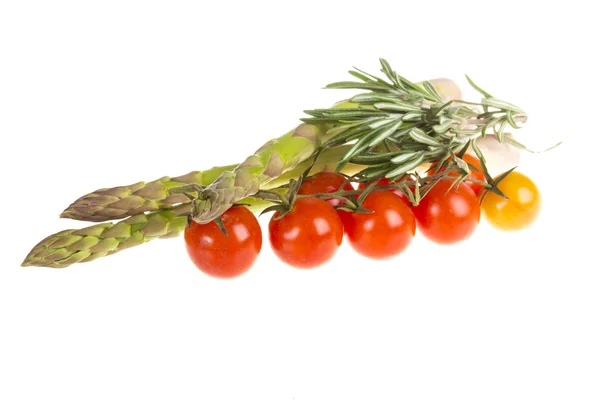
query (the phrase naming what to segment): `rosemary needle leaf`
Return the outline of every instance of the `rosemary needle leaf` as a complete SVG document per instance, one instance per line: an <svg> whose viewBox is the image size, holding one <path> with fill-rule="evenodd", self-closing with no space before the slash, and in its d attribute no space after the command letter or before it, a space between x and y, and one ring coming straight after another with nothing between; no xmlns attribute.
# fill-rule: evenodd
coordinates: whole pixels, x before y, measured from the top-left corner
<svg viewBox="0 0 600 400"><path fill-rule="evenodd" d="M422 111L421 107L416 106L408 103L402 102L397 102L393 103L374 103L374 107L379 110L390 111L402 112L415 111Z"/></svg>
<svg viewBox="0 0 600 400"><path fill-rule="evenodd" d="M380 78L376 76L366 72L358 68L354 67L352 68L356 69L354 70L370 78L380 84L388 87L392 89L398 89L393 87L395 86L389 84L389 83Z"/></svg>
<svg viewBox="0 0 600 400"><path fill-rule="evenodd" d="M469 84L476 90L480 93L486 98L489 98L494 97L474 83L472 79L467 75L465 75L466 78Z"/></svg>
<svg viewBox="0 0 600 400"><path fill-rule="evenodd" d="M482 105L497 108L503 110L508 110L516 112L525 114L525 112L517 106L505 101L501 100L491 97L482 100Z"/></svg>
<svg viewBox="0 0 600 400"><path fill-rule="evenodd" d="M431 117L434 118L443 110L448 107L455 102L453 101L455 100L451 100L441 105L435 105L431 107L430 108Z"/></svg>
<svg viewBox="0 0 600 400"><path fill-rule="evenodd" d="M506 119L512 128L517 129L519 129L519 127L515 119L514 120L513 112L510 110L509 109L506 113Z"/></svg>
<svg viewBox="0 0 600 400"><path fill-rule="evenodd" d="M423 130L416 128L414 128L409 131L409 136L414 140L417 142L428 145L438 147L440 146L440 143L431 137L426 134Z"/></svg>
<svg viewBox="0 0 600 400"><path fill-rule="evenodd" d="M384 164L380 164L369 167L361 171L360 175L365 178L369 179L369 180L376 177L380 177L384 175L386 171L388 171L393 165L394 164L386 163L382 163Z"/></svg>
<svg viewBox="0 0 600 400"><path fill-rule="evenodd" d="M379 102L401 102L401 99L394 95L381 93L365 93L361 94L357 94L350 99L351 102L365 104L371 104Z"/></svg>
<svg viewBox="0 0 600 400"><path fill-rule="evenodd" d="M422 119L424 114L425 113L419 112L408 112L402 116L402 120L405 121L417 121Z"/></svg>
<svg viewBox="0 0 600 400"><path fill-rule="evenodd" d="M447 120L449 121L445 121L444 123L433 126L433 129L435 133L441 134L446 132L456 123L452 120Z"/></svg>
<svg viewBox="0 0 600 400"><path fill-rule="evenodd" d="M401 165L397 168L385 174L385 178L392 178L397 177L418 167L423 161L424 157L424 152L416 153L416 158L413 160L405 164Z"/></svg>
<svg viewBox="0 0 600 400"><path fill-rule="evenodd" d="M395 74L390 65L385 59L381 58L380 57L381 70L391 82L397 86L403 87L396 79Z"/></svg>
<svg viewBox="0 0 600 400"><path fill-rule="evenodd" d="M328 132L329 135L333 135L335 136L347 131L351 128L365 124L364 123L364 121L353 121L355 122L339 125L340 126L335 126L329 129Z"/></svg>
<svg viewBox="0 0 600 400"><path fill-rule="evenodd" d="M413 152L404 152L395 157L391 159L391 162L395 164L400 164L414 157L415 153Z"/></svg>
<svg viewBox="0 0 600 400"><path fill-rule="evenodd" d="M398 128L402 125L403 121L402 119L398 119L397 121L392 123L390 127L384 126L382 132L377 134L376 136L369 144L372 148L378 144L394 133Z"/></svg>
<svg viewBox="0 0 600 400"><path fill-rule="evenodd" d="M508 122L505 118L500 124L500 125L496 133L499 144L504 142L504 134L506 126Z"/></svg>
<svg viewBox="0 0 600 400"><path fill-rule="evenodd" d="M357 141L351 149L342 157L341 162L347 162L355 155L360 153L370 147L369 144L365 144L365 142L369 140L371 136L370 135L366 135L357 140Z"/></svg>
<svg viewBox="0 0 600 400"><path fill-rule="evenodd" d="M424 87L430 95L434 97L436 100L440 102L443 101L443 100L439 94L435 89L431 83L427 81L426 80L423 84Z"/></svg>
<svg viewBox="0 0 600 400"><path fill-rule="evenodd" d="M356 126L351 128L344 132L336 135L321 145L324 147L331 147L340 145L351 141L357 138L369 130L367 126L362 125Z"/></svg>
<svg viewBox="0 0 600 400"><path fill-rule="evenodd" d="M351 160L352 163L364 165L378 165L386 162L391 159L393 162L393 157L400 153L396 152L391 152L387 153L379 153L360 155L353 158Z"/></svg>
<svg viewBox="0 0 600 400"><path fill-rule="evenodd" d="M481 137L484 138L486 134L487 128L488 130L490 126L495 126L501 119L499 116L498 118L494 118L488 121L482 128L481 133Z"/></svg>
<svg viewBox="0 0 600 400"><path fill-rule="evenodd" d="M350 70L348 73L357 78L361 80L366 83L378 83L377 81L363 73L359 71Z"/></svg>
<svg viewBox="0 0 600 400"><path fill-rule="evenodd" d="M337 82L329 84L324 88L329 89L363 89L376 91L384 91L386 88L382 88L380 84L370 83L359 82L345 81Z"/></svg>

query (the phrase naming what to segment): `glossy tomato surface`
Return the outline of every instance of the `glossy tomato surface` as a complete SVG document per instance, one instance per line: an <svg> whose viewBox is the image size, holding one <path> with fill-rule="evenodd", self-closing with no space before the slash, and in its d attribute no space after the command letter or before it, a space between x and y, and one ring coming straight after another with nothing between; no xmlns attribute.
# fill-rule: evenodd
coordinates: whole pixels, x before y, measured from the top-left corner
<svg viewBox="0 0 600 400"><path fill-rule="evenodd" d="M389 191L381 190L368 193L361 206L373 212L367 213L352 213L344 222L345 231L351 247L360 254L366 257L374 259L387 259L402 253L411 243L416 231L416 222L412 211L400 197Z"/></svg>
<svg viewBox="0 0 600 400"><path fill-rule="evenodd" d="M193 222L187 226L184 232L184 237L187 251L191 259L198 269L213 277L220 278L232 278L243 274L253 265L262 247L262 231L257 219L253 213L244 206L236 206L229 209L221 216L227 235L224 235L214 221L207 224L200 224Z"/></svg>
<svg viewBox="0 0 600 400"><path fill-rule="evenodd" d="M513 171L497 184L498 188L509 199L505 199L492 192L488 193L483 200L481 207L485 217L492 225L499 229L512 231L526 228L534 222L537 218L541 209L541 196L537 187L531 179L518 171Z"/></svg>
<svg viewBox="0 0 600 400"><path fill-rule="evenodd" d="M480 210L478 198L470 188L463 183L450 189L452 179L445 179L438 182L426 195L417 206L412 208L420 231L425 237L434 242L441 244L452 244L467 239L473 234L480 221Z"/></svg>
<svg viewBox="0 0 600 400"><path fill-rule="evenodd" d="M300 268L312 268L323 264L331 259L337 251L343 240L343 230L342 223L335 209L326 201L310 197L297 198L293 205L292 210L281 217L279 212L275 212L269 222L269 237L272 249L279 259L292 266Z"/></svg>

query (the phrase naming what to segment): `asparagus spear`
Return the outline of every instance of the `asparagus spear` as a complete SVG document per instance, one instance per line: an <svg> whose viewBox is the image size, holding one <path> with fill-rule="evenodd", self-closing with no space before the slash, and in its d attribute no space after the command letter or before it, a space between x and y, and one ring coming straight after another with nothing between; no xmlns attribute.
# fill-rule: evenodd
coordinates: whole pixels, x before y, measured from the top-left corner
<svg viewBox="0 0 600 400"><path fill-rule="evenodd" d="M168 194L171 189L191 184L195 184L203 186L212 182L225 171L233 170L237 165L217 167L204 171L193 171L185 175L172 178L164 177L148 183L140 182L130 185L97 190L81 197L64 210L60 217L86 221L99 222L115 219L120 219L142 213L160 210L169 209L178 204L190 202L184 194Z"/></svg>
<svg viewBox="0 0 600 400"><path fill-rule="evenodd" d="M176 237L182 233L186 225L190 210L189 199L184 196L186 202L166 209L132 216L116 223L108 222L93 225L86 228L65 230L49 236L41 241L32 249L23 262L21 266L44 266L56 268L63 268L75 263L91 261L97 258L113 254L119 251L142 244L151 240ZM311 160L307 160L300 164L294 169L271 181L265 188L273 188L289 182L290 179L299 177L308 167L312 166L312 172L334 169L339 159L349 148L347 145L325 150L313 166ZM195 173L193 178L204 184L209 184L218 176L217 171L235 169L235 165L231 167L216 167L209 170ZM249 206L253 212L258 212L272 204L253 198L244 198L243 203ZM344 172L350 174L358 172L363 167L349 163ZM169 179L159 181L169 185ZM176 178L179 185L183 179Z"/></svg>
<svg viewBox="0 0 600 400"><path fill-rule="evenodd" d="M23 262L21 266L44 266L56 268L66 267L74 263L90 261L100 257L113 254L121 250L139 245L156 238L167 238L179 235L186 226L189 207L184 204L169 210L158 211L153 213L133 216L117 223L110 222L93 225L89 227L77 230L73 229L59 232L44 239L33 248Z"/></svg>
<svg viewBox="0 0 600 400"><path fill-rule="evenodd" d="M21 266L43 266L55 268L63 268L76 263L87 262L157 239L173 238L181 234L186 226L190 209L188 204L182 204L171 209L158 211L151 213L132 216L117 223L109 222L97 224L81 229L75 229L65 230L51 235L40 242L32 249L23 262ZM243 203L247 203L254 212L263 209L270 204L254 199L248 199Z"/></svg>

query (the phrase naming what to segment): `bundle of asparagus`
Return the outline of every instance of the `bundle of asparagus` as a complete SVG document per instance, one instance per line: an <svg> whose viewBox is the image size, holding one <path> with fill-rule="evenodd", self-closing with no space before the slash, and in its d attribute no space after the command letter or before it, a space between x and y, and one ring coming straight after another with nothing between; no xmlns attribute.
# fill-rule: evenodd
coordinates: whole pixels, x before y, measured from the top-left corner
<svg viewBox="0 0 600 400"><path fill-rule="evenodd" d="M154 181L97 190L78 199L65 209L60 217L100 223L81 229L58 232L39 242L24 259L23 266L65 267L75 263L90 261L155 239L176 237L183 231L189 219L201 224L215 220L236 203L248 204L254 212L264 210L270 203L253 196L260 190L278 188L303 174L309 167L312 173L327 169L364 179L394 178L445 159L467 147L477 154L485 171L485 159L477 144L477 140L492 140L520 148L524 147L505 132L508 125L516 128L528 118L520 108L495 98L475 85L467 76L469 83L485 97L479 104L462 100L459 86L448 78L414 83L396 73L385 60L380 59L381 69L387 81L356 68L349 73L359 80L333 83L326 87L336 89L357 89L367 91L344 100L327 109L308 110L301 124L277 139L270 140L239 164L212 168L204 171L194 171L179 177L164 177ZM459 158L452 158L451 162L461 171L460 179L464 179L470 172L468 165ZM488 190L496 190L493 179L486 172Z"/></svg>

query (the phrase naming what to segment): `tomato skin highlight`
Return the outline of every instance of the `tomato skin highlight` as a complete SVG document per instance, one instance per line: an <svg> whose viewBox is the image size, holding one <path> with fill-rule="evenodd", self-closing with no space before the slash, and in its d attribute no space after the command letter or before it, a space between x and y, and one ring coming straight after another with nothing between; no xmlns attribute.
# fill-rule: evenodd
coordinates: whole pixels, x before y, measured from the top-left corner
<svg viewBox="0 0 600 400"><path fill-rule="evenodd" d="M372 211L371 213L353 213L344 221L345 233L352 248L360 254L368 258L380 260L392 258L405 251L411 242L416 232L416 223L414 215L410 208L400 197L390 191L377 190L368 194L361 205L365 208Z"/></svg>
<svg viewBox="0 0 600 400"><path fill-rule="evenodd" d="M446 194L452 184L452 180L444 179L437 183L426 195L417 206L413 207L413 211L416 218L419 231L428 239L439 244L453 244L469 238L478 226L480 219L480 209L478 199L473 190L463 183L454 187Z"/></svg>
<svg viewBox="0 0 600 400"><path fill-rule="evenodd" d="M471 165L469 166L471 172L469 178L478 180L484 182L486 181L483 172L479 159L469 154L464 154L462 160ZM483 185L475 182L466 180L463 183L470 187L476 195L483 189ZM426 175L430 176L434 175L437 163L433 163L431 168ZM448 175L452 177L456 177L460 175L456 172L450 172ZM477 167L477 170L473 169L471 166Z"/></svg>
<svg viewBox="0 0 600 400"><path fill-rule="evenodd" d="M330 260L336 253L343 240L343 230L342 223L335 209L327 201L317 198L308 197L304 198L296 198L292 210L278 219L280 214L278 211L274 213L269 222L269 239L273 250L279 259L294 267L306 269L319 266Z"/></svg>
<svg viewBox="0 0 600 400"><path fill-rule="evenodd" d="M516 171L513 171L499 182L497 188L510 199L505 199L492 192L488 193L483 200L481 207L485 217L488 222L495 227L502 230L511 231L523 229L532 224L537 218L541 209L541 196L537 187L533 181L528 177Z"/></svg>
<svg viewBox="0 0 600 400"><path fill-rule="evenodd" d="M394 188L389 191L400 197L405 204L410 207L412 207L412 204L407 196L400 189L396 189ZM382 178L377 181L376 186L391 186L392 184L388 178ZM358 188L361 189L365 189L368 185L369 187L370 183L366 184L364 182L360 182Z"/></svg>
<svg viewBox="0 0 600 400"><path fill-rule="evenodd" d="M226 237L214 221L207 224L199 224L192 221L184 230L184 238L188 254L198 269L212 277L225 279L240 276L249 270L256 260L262 247L262 232L258 221L254 214L244 206L234 206L225 212L221 217L227 233Z"/></svg>

